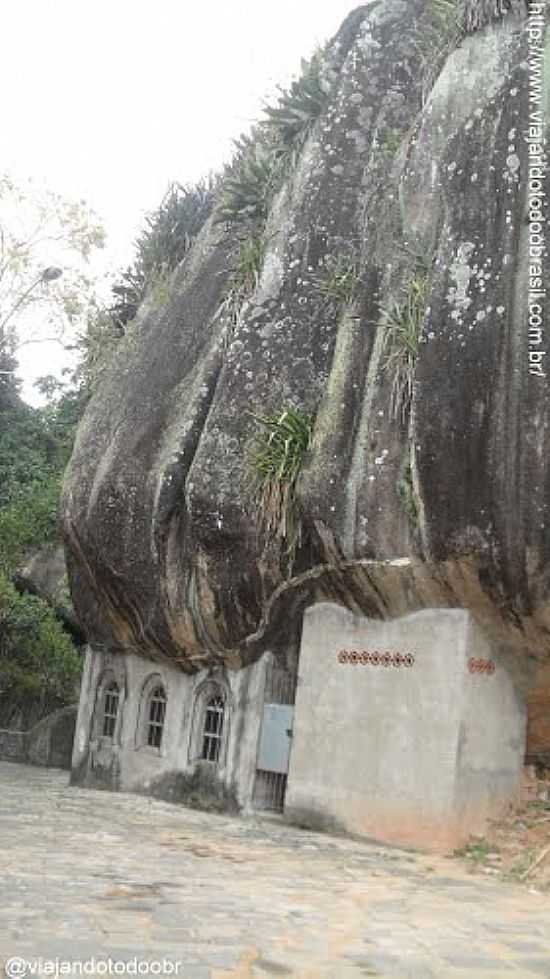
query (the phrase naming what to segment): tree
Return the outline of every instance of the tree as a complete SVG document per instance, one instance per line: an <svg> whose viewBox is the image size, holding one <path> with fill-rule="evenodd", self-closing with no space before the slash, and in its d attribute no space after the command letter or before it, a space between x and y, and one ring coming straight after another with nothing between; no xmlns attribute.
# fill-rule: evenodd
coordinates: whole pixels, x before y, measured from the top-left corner
<svg viewBox="0 0 550 979"><path fill-rule="evenodd" d="M43 386L49 397L48 405L39 409L31 408L19 396L17 379L7 371L10 361L5 358L6 373L0 377L0 726L28 726L52 710L74 701L80 666L80 655L57 613L43 598L28 592L28 583L19 574L26 560L46 545L59 543L58 508L62 474L70 452L75 430L81 411L80 392L48 379Z"/></svg>
<svg viewBox="0 0 550 979"><path fill-rule="evenodd" d="M0 573L0 715L3 724L27 726L53 710L74 702L81 668L80 656L52 609L38 597L18 592L9 579Z"/></svg>
<svg viewBox="0 0 550 979"><path fill-rule="evenodd" d="M93 281L89 271L89 260L95 249L103 248L104 232L96 216L83 201L70 201L53 192L30 181L18 185L8 174L0 175L0 358L4 360L26 344L51 340L62 342L67 332L85 313L93 293ZM15 366L0 365L3 374L13 372Z"/></svg>

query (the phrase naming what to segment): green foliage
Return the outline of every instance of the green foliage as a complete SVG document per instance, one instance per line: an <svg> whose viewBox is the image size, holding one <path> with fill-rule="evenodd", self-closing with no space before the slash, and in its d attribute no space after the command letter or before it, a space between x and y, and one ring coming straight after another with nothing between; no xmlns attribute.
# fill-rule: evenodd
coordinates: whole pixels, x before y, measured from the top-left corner
<svg viewBox="0 0 550 979"><path fill-rule="evenodd" d="M478 864L485 862L489 854L498 852L498 847L493 846L483 837L474 837L464 846L453 851L453 857L467 858Z"/></svg>
<svg viewBox="0 0 550 979"><path fill-rule="evenodd" d="M239 145L239 154L228 177L224 181L222 197L217 213L216 222L242 223L266 220L270 202L279 182L280 160L272 145L259 138L255 141L249 138L244 138Z"/></svg>
<svg viewBox="0 0 550 979"><path fill-rule="evenodd" d="M380 139L380 144L385 152L389 155L394 156L398 151L402 142L402 135L397 129L386 129Z"/></svg>
<svg viewBox="0 0 550 979"><path fill-rule="evenodd" d="M136 241L137 265L146 280L150 280L153 275L172 271L179 264L210 215L213 205L213 186L211 181L203 181L193 186L186 186L176 183L171 185L158 208L146 216L144 228Z"/></svg>
<svg viewBox="0 0 550 979"><path fill-rule="evenodd" d="M68 388L51 378L42 379L42 392L48 396L48 407L34 410L21 400L15 373L17 365L14 354L21 345L52 337L62 339L65 331L82 317L92 302L93 284L81 265L103 241L103 233L95 218L82 202L72 203L31 185L21 188L7 178L0 178L0 692L3 707L22 708L22 714L39 716L76 699L75 685L80 671L80 656L51 607L40 598L22 592L18 574L29 555L58 537L57 515L62 475L70 454L75 430L86 396L82 388Z"/></svg>
<svg viewBox="0 0 550 979"><path fill-rule="evenodd" d="M27 499L29 490L43 484L47 484L60 475L68 461L77 424L83 409L82 392L75 390L64 391L63 386L52 378L43 379L41 386L42 392L51 394L48 406L39 410L32 408L21 400L18 394L18 385L11 375L0 379L0 509L20 499Z"/></svg>
<svg viewBox="0 0 550 979"><path fill-rule="evenodd" d="M515 9L519 12L529 13L529 0L458 0L458 5L459 18L462 30L469 34L501 19L511 11Z"/></svg>
<svg viewBox="0 0 550 979"><path fill-rule="evenodd" d="M98 307L93 307L88 317L86 329L79 337L80 362L75 374L75 378L85 397L93 393L105 371L111 362L123 334L119 325L117 325L109 311Z"/></svg>
<svg viewBox="0 0 550 979"><path fill-rule="evenodd" d="M48 399L47 404L38 411L47 429L49 435L55 443L56 448L55 457L55 471L61 474L69 460L72 450L77 427L82 417L87 401L87 394L81 384L75 385L72 376L69 382L60 381L50 376L45 376L36 383L39 389Z"/></svg>
<svg viewBox="0 0 550 979"><path fill-rule="evenodd" d="M397 493L408 520L411 531L414 532L417 530L419 521L418 514L418 509L414 489L411 464L409 458L403 469L397 484Z"/></svg>
<svg viewBox="0 0 550 979"><path fill-rule="evenodd" d="M430 0L429 5L430 22L425 28L419 46L420 54L422 59L424 79L423 84L423 101L425 102L428 94L431 89L443 62L456 45L460 37L460 12L457 0Z"/></svg>
<svg viewBox="0 0 550 979"><path fill-rule="evenodd" d="M85 330L79 336L81 360L77 373L77 380L87 394L93 392L99 382L128 326L135 318L140 305L148 294L155 306L165 305L169 298L169 277L184 258L213 210L215 198L215 184L213 180L204 180L193 186L185 186L175 182L170 185L158 208L148 214L142 230L134 243L135 259L125 271L121 272L112 288L113 301L105 307L95 303L89 306Z"/></svg>
<svg viewBox="0 0 550 979"><path fill-rule="evenodd" d="M276 138L276 142L286 147L295 147L304 143L313 125L326 107L332 86L331 82L323 68L322 52L317 52L310 61L301 60L302 73L299 79L293 81L288 91L280 88L280 96L278 104L273 107L266 107L267 125Z"/></svg>
<svg viewBox="0 0 550 979"><path fill-rule="evenodd" d="M13 704L25 704L31 701L39 701L43 714L76 700L76 686L80 673L80 658L75 648L51 609L40 599L34 596L19 593L5 575L0 572L0 688L3 697Z"/></svg>
<svg viewBox="0 0 550 979"><path fill-rule="evenodd" d="M321 51L308 62L302 60L302 76L292 83L289 90L280 89L279 103L275 106L265 108L265 119L256 127L251 136L245 136L238 141L236 158L223 182L223 192L217 211L217 221L232 224L265 222L270 205L313 126L327 104L331 83L323 68Z"/></svg>
<svg viewBox="0 0 550 979"><path fill-rule="evenodd" d="M57 532L57 514L62 475L69 458L75 431L83 406L79 391L60 392L61 385L50 378L42 381L42 389L51 391L51 400L45 408L33 409L20 400L13 385L9 397L2 400L0 392L0 571L8 575L14 574L30 550L35 550L54 538Z"/></svg>
<svg viewBox="0 0 550 979"><path fill-rule="evenodd" d="M14 574L23 562L29 551L37 549L56 538L58 530L58 508L61 486L61 476L53 474L46 479L28 485L9 506L0 509L0 572L9 575Z"/></svg>
<svg viewBox="0 0 550 979"><path fill-rule="evenodd" d="M439 25L441 34L447 32L454 27L457 21L459 12L457 0L430 0L430 11L434 23Z"/></svg>
<svg viewBox="0 0 550 979"><path fill-rule="evenodd" d="M7 380L0 387L0 507L7 505L31 485L50 476L54 471L59 460L59 447L42 414L36 411L21 401L17 394L17 388Z"/></svg>
<svg viewBox="0 0 550 979"><path fill-rule="evenodd" d="M94 285L87 268L87 263L93 252L104 245L104 232L96 216L83 201L70 201L53 192L30 181L18 184L7 175L0 175L0 351L12 352L22 345L49 339L62 340L66 332L84 313L93 295Z"/></svg>
<svg viewBox="0 0 550 979"><path fill-rule="evenodd" d="M152 279L150 290L151 299L154 306L162 306L166 304L170 297L169 278L167 273L159 273L156 277Z"/></svg>
<svg viewBox="0 0 550 979"><path fill-rule="evenodd" d="M156 289L158 302L162 301L160 288L170 274L183 259L211 213L214 202L214 183L207 179L193 186L185 186L178 183L171 184L158 208L146 216L144 227L135 242L136 257L134 262L120 277L112 289L115 300L109 310L109 314L120 335L128 323L134 319L140 304L151 289Z"/></svg>
<svg viewBox="0 0 550 979"><path fill-rule="evenodd" d="M28 487L49 477L54 471L57 452L57 447L41 418L36 424L31 416L22 418L9 429L0 432L0 506L4 506L25 493ZM0 426L5 414L0 412Z"/></svg>
<svg viewBox="0 0 550 979"><path fill-rule="evenodd" d="M358 280L357 263L355 257L345 254L340 254L328 262L324 274L317 277L320 291L324 298L339 305L347 305L353 300Z"/></svg>
<svg viewBox="0 0 550 979"><path fill-rule="evenodd" d="M14 708L36 705L39 716L75 699L75 685L80 669L80 657L49 605L40 598L20 593L13 583L27 556L58 536L57 516L62 474L70 453L76 425L83 407L80 391L66 391L51 378L43 379L42 388L51 398L46 408L34 409L23 403L18 396L16 383L10 375L0 385L0 689L2 700Z"/></svg>
<svg viewBox="0 0 550 979"><path fill-rule="evenodd" d="M301 520L295 493L297 481L311 440L312 428L312 419L299 410L290 408L276 414L267 416L253 416L259 428L251 453L250 463L258 505L260 527L268 539L278 539L285 545L287 554L292 556L301 538Z"/></svg>
<svg viewBox="0 0 550 979"><path fill-rule="evenodd" d="M265 249L263 238L252 235L241 242L235 270L230 280L226 297L234 309L239 307L247 296L251 294L257 286Z"/></svg>
<svg viewBox="0 0 550 979"><path fill-rule="evenodd" d="M400 414L404 421L410 405L415 368L424 317L428 301L430 284L428 276L424 272L418 271L407 282L401 291L401 297L382 307L382 315L381 324L386 332L384 345L386 354L383 364L383 369L392 373L393 379L391 398L391 414L396 419Z"/></svg>

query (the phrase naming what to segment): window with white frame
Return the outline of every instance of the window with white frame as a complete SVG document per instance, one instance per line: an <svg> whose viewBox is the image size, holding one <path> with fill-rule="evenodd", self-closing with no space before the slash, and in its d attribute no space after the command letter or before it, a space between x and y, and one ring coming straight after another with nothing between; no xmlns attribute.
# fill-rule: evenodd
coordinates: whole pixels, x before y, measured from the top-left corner
<svg viewBox="0 0 550 979"><path fill-rule="evenodd" d="M153 688L148 698L147 707L147 719L146 744L150 747L160 749L162 741L164 726L167 700L165 691L163 686L160 684Z"/></svg>
<svg viewBox="0 0 550 979"><path fill-rule="evenodd" d="M201 760L217 764L220 758L224 735L225 701L221 693L207 698L205 705L202 738Z"/></svg>
<svg viewBox="0 0 550 979"><path fill-rule="evenodd" d="M120 697L119 685L113 680L105 687L103 701L103 712L102 737L113 739L115 733Z"/></svg>

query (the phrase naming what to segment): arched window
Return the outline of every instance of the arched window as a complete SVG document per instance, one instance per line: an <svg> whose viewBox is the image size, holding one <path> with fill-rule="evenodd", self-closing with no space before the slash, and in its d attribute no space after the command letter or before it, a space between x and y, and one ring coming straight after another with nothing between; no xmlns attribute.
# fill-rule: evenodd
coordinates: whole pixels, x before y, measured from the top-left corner
<svg viewBox="0 0 550 979"><path fill-rule="evenodd" d="M209 697L205 704L202 738L202 744L201 759L212 763L217 764L220 756L223 738L225 707L225 702L223 696L219 695Z"/></svg>
<svg viewBox="0 0 550 979"><path fill-rule="evenodd" d="M102 736L108 738L113 738L115 733L120 696L120 692L118 684L113 680L105 687L103 701L103 713Z"/></svg>
<svg viewBox="0 0 550 979"><path fill-rule="evenodd" d="M189 747L188 759L190 764L205 762L223 769L225 767L230 738L232 706L231 693L225 682L216 676L199 683L195 689L192 718L189 730Z"/></svg>
<svg viewBox="0 0 550 979"><path fill-rule="evenodd" d="M109 665L100 676L96 687L93 716L91 722L91 738L95 740L102 740L106 743L110 741L112 745L120 742L121 731L123 719L126 685L124 666L118 662L113 666Z"/></svg>
<svg viewBox="0 0 550 979"><path fill-rule="evenodd" d="M148 746L155 748L160 748L162 740L166 709L167 700L165 691L163 686L159 684L152 689L148 699L147 722L147 735L146 742Z"/></svg>

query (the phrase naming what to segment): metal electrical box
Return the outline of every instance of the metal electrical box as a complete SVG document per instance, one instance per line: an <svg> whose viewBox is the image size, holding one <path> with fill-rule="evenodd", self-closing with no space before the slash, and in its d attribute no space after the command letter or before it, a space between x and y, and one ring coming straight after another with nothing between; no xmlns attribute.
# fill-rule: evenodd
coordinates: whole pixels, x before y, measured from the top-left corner
<svg viewBox="0 0 550 979"><path fill-rule="evenodd" d="M258 757L257 768L265 772L288 773L294 710L293 705L273 704L264 704L263 720Z"/></svg>

